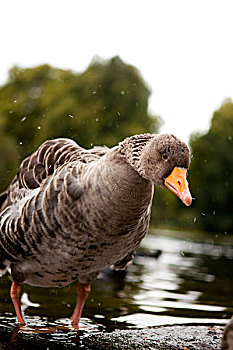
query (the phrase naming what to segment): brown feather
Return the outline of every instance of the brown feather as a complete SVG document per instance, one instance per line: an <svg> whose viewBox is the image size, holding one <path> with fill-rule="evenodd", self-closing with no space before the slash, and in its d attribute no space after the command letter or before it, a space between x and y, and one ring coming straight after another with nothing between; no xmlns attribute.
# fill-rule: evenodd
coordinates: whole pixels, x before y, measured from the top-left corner
<svg viewBox="0 0 233 350"><path fill-rule="evenodd" d="M6 191L0 195L1 214L0 227L0 269L9 264L11 268L13 281L26 283L37 286L62 286L70 283L77 279L82 283L89 283L98 275L99 271L109 265L115 265L116 269L124 268L132 258L135 251L148 230L153 192L153 183L164 187L164 178L175 166L188 167L190 160L188 147L172 135L159 135L145 134L128 137L114 148L101 147L85 150L70 139L58 139L46 141L30 156L23 161L16 176ZM166 151L169 155L169 161L163 163L161 154Z"/></svg>

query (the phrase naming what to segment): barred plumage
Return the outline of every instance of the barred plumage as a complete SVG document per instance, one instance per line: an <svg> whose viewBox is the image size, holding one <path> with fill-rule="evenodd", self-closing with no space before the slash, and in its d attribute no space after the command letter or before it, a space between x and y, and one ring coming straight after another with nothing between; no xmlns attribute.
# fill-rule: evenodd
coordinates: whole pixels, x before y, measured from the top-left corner
<svg viewBox="0 0 233 350"><path fill-rule="evenodd" d="M58 139L46 141L30 156L23 161L16 176L7 190L0 195L0 271L5 272L6 266L10 267L13 281L11 293L19 322L24 323L20 310L19 301L21 291L20 284L24 282L35 286L54 287L61 287L78 279L80 295L72 319L74 324L78 323L84 302L88 294L90 284L102 269L109 265L114 265L116 269L123 268L132 258L135 251L148 230L153 189L153 182L164 188L164 179L176 167L188 168L190 159L188 147L172 135L158 135L145 134L129 137L113 148L101 147L85 150L70 139ZM165 152L170 153L169 160L164 161L161 156Z"/></svg>

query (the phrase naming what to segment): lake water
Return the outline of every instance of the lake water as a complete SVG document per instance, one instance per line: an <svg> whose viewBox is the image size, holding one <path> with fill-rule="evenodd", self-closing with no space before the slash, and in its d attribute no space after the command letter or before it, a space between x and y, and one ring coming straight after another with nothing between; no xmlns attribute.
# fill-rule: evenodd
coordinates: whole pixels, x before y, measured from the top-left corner
<svg viewBox="0 0 233 350"><path fill-rule="evenodd" d="M135 258L134 263L129 266L126 274L116 274L102 273L92 285L92 290L85 306L80 326L83 336L89 332L100 331L110 331L116 329L137 328L173 324L226 324L233 313L233 237L210 234L202 234L151 229L149 234L143 242L139 254ZM72 344L74 333L70 328L68 319L72 313L76 298L76 283L61 289L34 288L24 284L23 306L27 323L27 327L19 332L30 334L31 341L36 340L34 334L43 332L46 328L51 330L46 336L51 342L64 339ZM12 337L15 330L15 319L9 295L10 283L9 276L4 276L0 281L0 340L0 349L10 349L7 345ZM16 341L14 349L27 348L25 339L21 338L21 345L17 346ZM158 249L162 254L157 258L152 256ZM52 332L53 327L60 328L59 332Z"/></svg>

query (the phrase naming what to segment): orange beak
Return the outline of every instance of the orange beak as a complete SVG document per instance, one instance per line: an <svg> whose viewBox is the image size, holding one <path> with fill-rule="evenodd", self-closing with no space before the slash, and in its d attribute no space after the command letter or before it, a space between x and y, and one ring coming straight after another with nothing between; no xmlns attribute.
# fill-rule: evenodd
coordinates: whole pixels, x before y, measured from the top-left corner
<svg viewBox="0 0 233 350"><path fill-rule="evenodd" d="M189 190L189 186L188 182L186 178L187 174L187 169L175 167L171 173L168 177L164 179L165 183L165 186L180 198L185 205L190 206L192 202L192 199L191 194Z"/></svg>

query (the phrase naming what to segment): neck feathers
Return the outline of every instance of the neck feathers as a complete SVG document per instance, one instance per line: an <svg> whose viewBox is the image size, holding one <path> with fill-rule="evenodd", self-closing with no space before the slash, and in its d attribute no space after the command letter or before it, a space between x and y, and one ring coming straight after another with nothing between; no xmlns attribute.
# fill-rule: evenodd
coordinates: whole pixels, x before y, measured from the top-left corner
<svg viewBox="0 0 233 350"><path fill-rule="evenodd" d="M135 170L140 173L140 157L142 153L143 150L146 146L154 137L154 135L147 133L145 134L137 135L130 137L126 138L126 139L119 143L120 149L121 147L121 152L124 156L126 160L134 169Z"/></svg>

